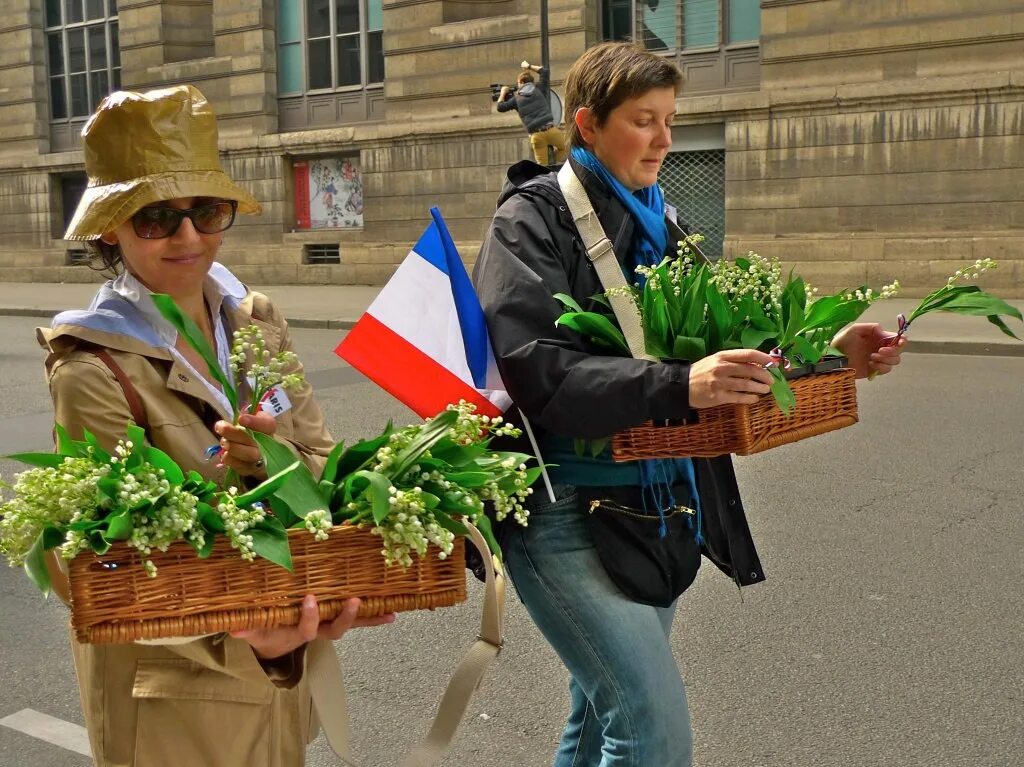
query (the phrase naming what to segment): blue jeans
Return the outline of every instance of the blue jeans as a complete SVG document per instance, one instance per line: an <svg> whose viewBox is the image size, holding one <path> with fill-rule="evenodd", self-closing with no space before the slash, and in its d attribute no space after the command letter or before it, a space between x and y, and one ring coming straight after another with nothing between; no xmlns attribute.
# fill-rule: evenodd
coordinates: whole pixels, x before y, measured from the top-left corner
<svg viewBox="0 0 1024 767"><path fill-rule="evenodd" d="M555 486L568 496L532 509L528 527L514 530L507 555L508 571L530 615L570 672L571 709L553 767L690 767L692 763L692 737L685 688L668 640L676 606L657 608L630 601L608 578L593 546L574 488Z"/></svg>

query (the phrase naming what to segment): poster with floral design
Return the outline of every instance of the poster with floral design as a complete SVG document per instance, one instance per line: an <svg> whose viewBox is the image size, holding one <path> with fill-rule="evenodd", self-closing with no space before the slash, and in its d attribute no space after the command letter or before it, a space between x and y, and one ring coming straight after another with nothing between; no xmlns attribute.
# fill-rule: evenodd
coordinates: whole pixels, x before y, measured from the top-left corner
<svg viewBox="0 0 1024 767"><path fill-rule="evenodd" d="M363 197L361 175L353 158L317 158L294 162L296 217L296 226L300 229L313 229L363 227Z"/></svg>

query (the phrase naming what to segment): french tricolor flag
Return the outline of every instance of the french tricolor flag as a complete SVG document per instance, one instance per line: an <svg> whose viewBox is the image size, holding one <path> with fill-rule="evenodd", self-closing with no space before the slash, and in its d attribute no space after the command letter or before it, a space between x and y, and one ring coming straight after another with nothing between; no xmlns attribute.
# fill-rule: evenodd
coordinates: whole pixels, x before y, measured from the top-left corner
<svg viewBox="0 0 1024 767"><path fill-rule="evenodd" d="M512 405L498 374L488 336L482 308L438 208L430 209L433 221L367 310L334 352L424 418L434 415L462 399L476 404L478 413L497 417Z"/></svg>

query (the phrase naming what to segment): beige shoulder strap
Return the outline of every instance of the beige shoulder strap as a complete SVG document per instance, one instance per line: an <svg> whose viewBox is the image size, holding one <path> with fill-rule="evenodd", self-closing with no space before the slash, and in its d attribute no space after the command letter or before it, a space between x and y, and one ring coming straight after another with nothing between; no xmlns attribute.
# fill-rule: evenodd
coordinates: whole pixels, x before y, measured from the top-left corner
<svg viewBox="0 0 1024 767"><path fill-rule="evenodd" d="M603 229L585 189L568 161L558 171L558 181L574 222L582 238L588 257L592 263L605 291L628 288L628 284L615 255L612 244ZM639 312L632 298L623 290L614 290L608 297L616 318L634 358L652 360L656 359L647 354Z"/></svg>
<svg viewBox="0 0 1024 767"><path fill-rule="evenodd" d="M485 594L480 632L476 641L459 663L440 702L434 721L424 740L401 763L400 767L432 767L446 751L462 719L470 699L490 664L499 653L503 642L502 630L505 593L504 574L500 563L491 553L483 536L473 525L466 523L470 533L470 540L480 553L486 569ZM350 732L344 683L337 655L330 640L317 639L308 646L306 671L314 704L329 744L347 767L355 767L350 755Z"/></svg>

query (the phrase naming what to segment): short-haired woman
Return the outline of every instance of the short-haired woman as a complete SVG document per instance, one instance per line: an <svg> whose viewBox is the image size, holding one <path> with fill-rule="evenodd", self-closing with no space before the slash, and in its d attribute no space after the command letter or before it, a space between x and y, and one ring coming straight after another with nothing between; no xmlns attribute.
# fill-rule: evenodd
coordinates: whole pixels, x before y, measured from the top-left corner
<svg viewBox="0 0 1024 767"><path fill-rule="evenodd" d="M678 596L694 579L703 553L741 587L765 579L745 518L730 457L656 462L656 474L636 463L614 464L608 453L580 456L574 451L573 438L600 438L647 421L682 419L692 410L727 403L750 403L769 391L768 355L755 350L724 351L689 364L608 356L576 332L554 326L561 309L551 295L565 292L586 308L602 289L555 175L529 162L513 166L479 256L474 279L484 309L500 372L511 396L536 429L543 459L551 465L554 500L535 492L529 527L511 531L507 555L510 576L532 617L569 670L571 706L554 767L690 767L692 743L685 687L668 642ZM672 252L657 175L672 144L671 132L682 75L672 63L628 43L607 43L588 50L571 68L566 79L566 122L571 150L569 162L631 283L636 265L653 265ZM620 570L611 578L586 518L595 504L660 521L681 508L696 509L696 524L674 525L654 567L669 571L644 581ZM834 340L862 376L887 372L900 361L900 348L879 348L885 332L876 325L858 324ZM641 550L637 567L652 566Z"/></svg>

